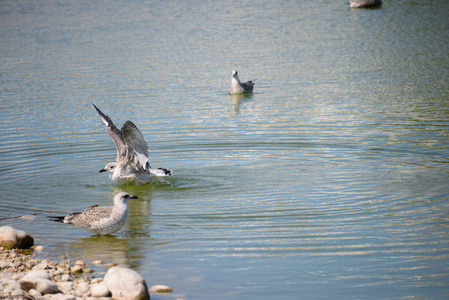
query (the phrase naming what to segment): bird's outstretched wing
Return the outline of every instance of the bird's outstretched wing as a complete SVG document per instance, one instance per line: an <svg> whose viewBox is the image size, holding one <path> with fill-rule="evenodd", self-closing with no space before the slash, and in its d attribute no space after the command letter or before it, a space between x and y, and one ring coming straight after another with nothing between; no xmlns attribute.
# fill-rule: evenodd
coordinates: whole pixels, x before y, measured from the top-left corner
<svg viewBox="0 0 449 300"><path fill-rule="evenodd" d="M100 116L109 134L113 140L116 145L117 149L117 162L119 161L120 157L126 156L126 145L122 135L122 132L117 128L109 117L105 114L96 106L92 102L92 104Z"/></svg>
<svg viewBox="0 0 449 300"><path fill-rule="evenodd" d="M149 168L148 162L149 154L150 149L142 134L133 122L129 121L126 121L121 130L122 134L122 138L126 146L126 160L130 163L136 168L140 170L145 171Z"/></svg>

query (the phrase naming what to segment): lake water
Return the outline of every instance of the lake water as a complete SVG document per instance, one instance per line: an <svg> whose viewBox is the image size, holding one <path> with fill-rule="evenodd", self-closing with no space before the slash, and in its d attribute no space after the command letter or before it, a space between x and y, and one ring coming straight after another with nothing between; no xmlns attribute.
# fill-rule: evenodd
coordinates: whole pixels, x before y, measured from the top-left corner
<svg viewBox="0 0 449 300"><path fill-rule="evenodd" d="M0 1L0 104L2 109L0 147L0 226L9 225L28 231L49 256L59 260L61 255L93 261L99 259L131 266L144 277L149 285L166 284L175 289L170 295L151 295L155 299L449 299L449 2L444 0L426 1L386 1L380 9L350 9L345 0L331 1L30 1ZM140 128L151 148L150 164L171 169L175 175L140 186L114 184L100 169L115 159L116 149L92 105L92 101L119 125L130 119ZM113 236L99 237L72 226L48 221L46 216L66 214L95 204L110 205L115 194L124 190L140 197L130 201L130 217L124 228ZM241 97L228 95L232 69L237 69L242 80L257 79L253 95ZM35 220L6 218L37 213ZM95 276L103 276L107 268L95 267Z"/></svg>

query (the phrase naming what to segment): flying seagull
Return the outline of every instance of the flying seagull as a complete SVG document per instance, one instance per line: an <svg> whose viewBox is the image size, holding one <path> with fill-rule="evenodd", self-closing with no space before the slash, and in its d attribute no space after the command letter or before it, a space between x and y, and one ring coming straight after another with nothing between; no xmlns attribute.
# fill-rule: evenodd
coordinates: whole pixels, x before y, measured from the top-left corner
<svg viewBox="0 0 449 300"><path fill-rule="evenodd" d="M74 212L62 217L54 217L50 216L49 218L55 221L74 225L80 227L96 234L105 235L114 233L120 230L125 224L128 218L129 214L127 203L131 199L137 199L137 197L124 192L119 192L114 198L114 206L93 206L88 208L82 212Z"/></svg>
<svg viewBox="0 0 449 300"><path fill-rule="evenodd" d="M117 148L117 155L116 162L109 163L99 172L111 172L110 178L115 181L120 182L134 182L138 184L146 183L156 176L171 176L173 171L163 168L152 169L148 162L149 148L142 134L135 124L129 120L122 126L121 130L116 127L110 118L101 111L98 107L93 104L101 118L109 134L113 140Z"/></svg>
<svg viewBox="0 0 449 300"><path fill-rule="evenodd" d="M231 87L229 93L232 94L251 93L252 93L254 85L254 81L249 81L242 83L239 78L238 76L238 72L235 70L233 70L232 73L231 83Z"/></svg>

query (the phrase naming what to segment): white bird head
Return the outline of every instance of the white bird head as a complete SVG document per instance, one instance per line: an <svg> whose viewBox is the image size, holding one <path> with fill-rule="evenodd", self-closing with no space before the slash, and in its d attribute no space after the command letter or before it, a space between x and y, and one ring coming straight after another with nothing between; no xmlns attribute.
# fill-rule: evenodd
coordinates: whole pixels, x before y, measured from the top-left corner
<svg viewBox="0 0 449 300"><path fill-rule="evenodd" d="M131 199L138 199L138 197L136 196L131 195L125 192L121 192L117 194L116 195L114 198L114 204L122 203L126 203Z"/></svg>
<svg viewBox="0 0 449 300"><path fill-rule="evenodd" d="M104 167L104 168L99 171L100 173L103 172L109 172L113 173L115 169L115 168L117 165L117 163L113 162L109 163Z"/></svg>

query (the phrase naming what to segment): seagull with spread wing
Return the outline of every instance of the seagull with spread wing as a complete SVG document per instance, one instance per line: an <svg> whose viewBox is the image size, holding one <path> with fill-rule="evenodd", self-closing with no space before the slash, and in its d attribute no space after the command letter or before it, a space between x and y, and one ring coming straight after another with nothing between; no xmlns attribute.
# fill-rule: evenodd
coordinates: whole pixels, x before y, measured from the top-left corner
<svg viewBox="0 0 449 300"><path fill-rule="evenodd" d="M149 154L149 148L142 134L135 124L129 120L124 123L121 130L116 127L110 118L101 111L94 103L93 105L100 116L109 134L113 140L117 148L117 157L116 162L109 163L99 172L109 172L113 174L109 175L111 179L118 182L134 182L138 184L146 183L156 176L170 176L173 174L170 170L163 168L152 169L148 162Z"/></svg>

